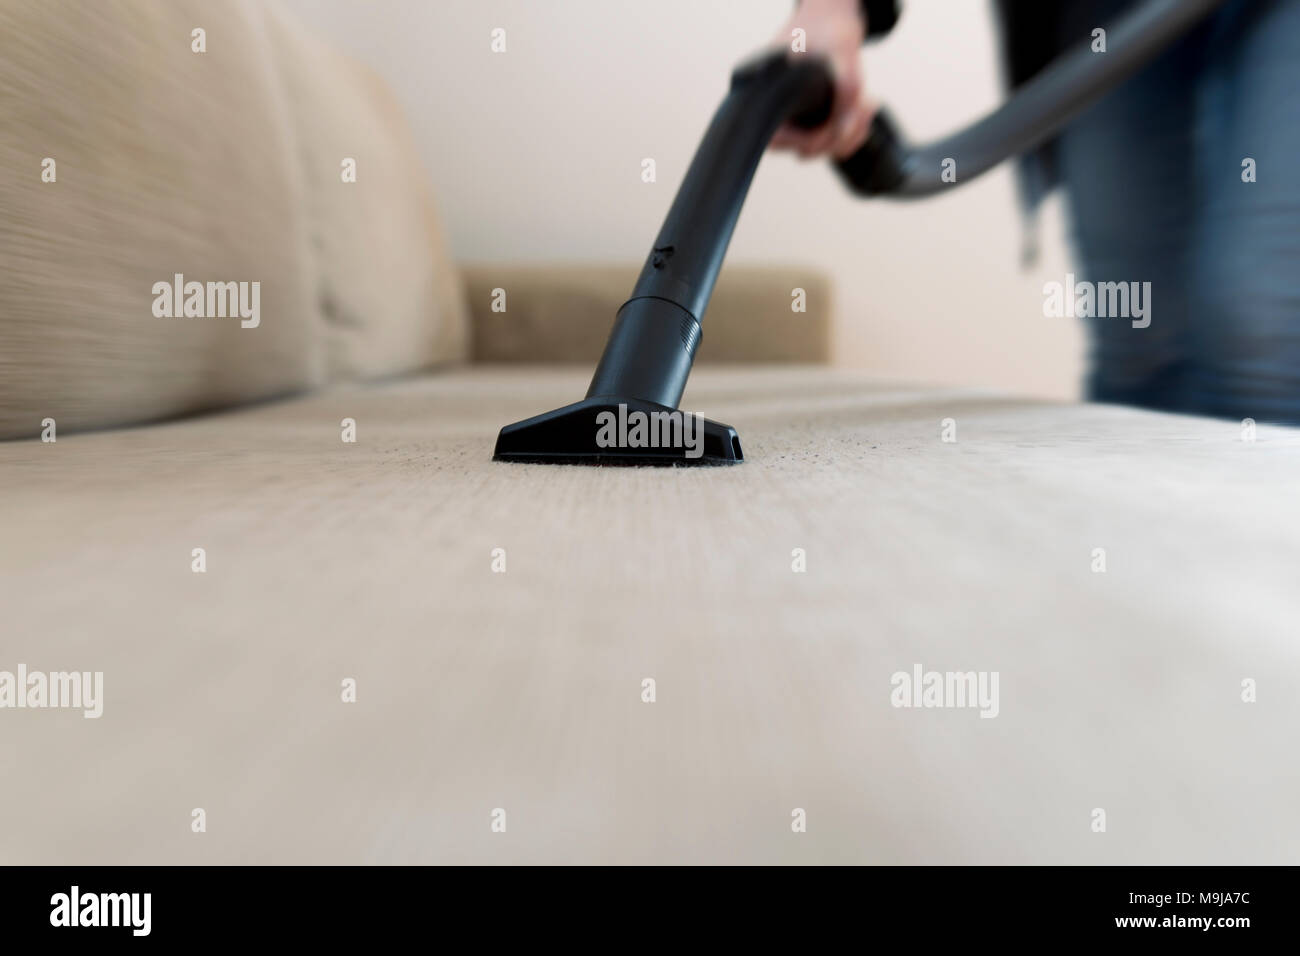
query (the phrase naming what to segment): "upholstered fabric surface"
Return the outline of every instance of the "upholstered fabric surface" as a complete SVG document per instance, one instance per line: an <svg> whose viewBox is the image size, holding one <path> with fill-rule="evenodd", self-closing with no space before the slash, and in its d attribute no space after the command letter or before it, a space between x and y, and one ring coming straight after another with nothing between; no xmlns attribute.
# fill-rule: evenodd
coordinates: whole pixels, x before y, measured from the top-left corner
<svg viewBox="0 0 1300 956"><path fill-rule="evenodd" d="M163 418L298 391L343 378L385 376L464 357L469 336L457 279L442 246L426 180L391 97L361 67L318 44L262 1L110 0L90 4L53 0L8 0L0 12L0 439L37 434L48 417L67 430ZM343 182L347 159L356 159L356 182ZM160 301L157 284L184 292ZM187 283L199 283L204 294L192 300Z"/></svg>
<svg viewBox="0 0 1300 956"><path fill-rule="evenodd" d="M631 296L641 265L592 263L555 265L468 264L462 269L473 322L473 355L476 362L542 363L547 362L597 362L620 306ZM703 332L697 360L701 363L829 363L832 353L833 288L828 274L816 268L782 264L755 265L742 263L725 265L702 323Z"/></svg>
<svg viewBox="0 0 1300 956"><path fill-rule="evenodd" d="M329 45L275 7L267 10L294 131L295 156L305 181L304 200L312 257L312 284L325 347L329 380L366 379L465 360L469 355L469 327L459 271L452 261L437 217L432 188L399 104L382 80L367 68Z"/></svg>
<svg viewBox="0 0 1300 956"><path fill-rule="evenodd" d="M1294 863L1300 856L1299 651L1297 647L1300 433L1262 426L1250 443L1233 424L1105 407L1039 404L973 392L901 387L830 369L700 369L684 404L738 427L749 460L726 469L598 469L497 464L489 460L497 427L579 397L590 369L468 368L379 386L352 386L170 424L0 444L0 604L5 618L0 670L103 672L102 716L52 709L0 709L2 860L7 863L471 862ZM894 707L894 674L927 671L998 674L997 709ZM356 443L341 442L342 419L356 420Z"/></svg>

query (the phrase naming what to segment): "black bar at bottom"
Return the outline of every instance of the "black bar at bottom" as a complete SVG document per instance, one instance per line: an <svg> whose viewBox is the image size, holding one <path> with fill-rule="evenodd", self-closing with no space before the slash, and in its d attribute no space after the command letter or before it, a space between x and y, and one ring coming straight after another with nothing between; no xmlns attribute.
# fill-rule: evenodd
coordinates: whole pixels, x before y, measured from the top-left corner
<svg viewBox="0 0 1300 956"><path fill-rule="evenodd" d="M1187 867L885 867L812 876L805 871L787 876L768 870L752 876L680 872L648 893L646 876L552 874L543 887L535 876L432 873L420 868L181 868L9 867L0 872L0 924L7 949L17 943L96 945L154 939L169 943L316 942L336 950L341 943L472 938L499 942L507 926L539 943L582 938L608 940L610 931L666 945L689 926L693 937L790 938L801 945L844 938L905 946L905 951L933 952L935 944L959 943L974 947L1003 942L1106 940L1164 947L1205 939L1219 949L1295 937L1295 868ZM78 922L101 921L103 894L115 894L119 926L65 926L73 886L79 899ZM136 935L143 898L120 895L149 893L148 936ZM86 907L89 896L97 897L93 921Z"/></svg>

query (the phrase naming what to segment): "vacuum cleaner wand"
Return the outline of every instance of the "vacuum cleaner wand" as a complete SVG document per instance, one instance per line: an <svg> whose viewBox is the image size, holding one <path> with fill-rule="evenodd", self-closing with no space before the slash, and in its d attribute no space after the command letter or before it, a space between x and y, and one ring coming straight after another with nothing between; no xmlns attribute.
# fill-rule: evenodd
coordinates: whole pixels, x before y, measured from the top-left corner
<svg viewBox="0 0 1300 956"><path fill-rule="evenodd" d="M755 169L776 129L787 120L812 129L827 120L833 101L833 78L824 60L775 50L743 65L733 73L730 89L705 134L629 298L621 308L584 400L501 428L493 458L506 461L601 464L731 464L744 460L738 437L730 426L683 415L678 408L701 337L701 322ZM909 148L884 109L878 112L862 149L836 166L852 192L865 196L923 197L971 180L1008 158L1036 147L1192 27L1225 0L1146 0L1109 29L1106 53L1093 53L1086 41L1041 72L998 110L961 132L924 147ZM945 182L942 173L949 158L956 162L957 179Z"/></svg>
<svg viewBox="0 0 1300 956"><path fill-rule="evenodd" d="M831 108L834 86L827 66L818 59L789 60L779 52L752 61L734 72L730 90L710 123L629 298L620 309L584 401L502 428L493 457L505 461L613 464L731 464L744 460L738 437L730 426L686 416L677 409L700 341L703 316L754 172L775 130L789 118L813 128L825 121ZM628 430L628 420L641 427Z"/></svg>
<svg viewBox="0 0 1300 956"><path fill-rule="evenodd" d="M716 113L696 153L628 301L621 308L603 356L595 373L587 396L629 395L675 407L681 398L701 334L701 322L739 214L757 166L774 132L791 116L809 126L818 126L828 117L832 96L831 75L819 60L790 64L779 54L754 61L733 73L730 91Z"/></svg>

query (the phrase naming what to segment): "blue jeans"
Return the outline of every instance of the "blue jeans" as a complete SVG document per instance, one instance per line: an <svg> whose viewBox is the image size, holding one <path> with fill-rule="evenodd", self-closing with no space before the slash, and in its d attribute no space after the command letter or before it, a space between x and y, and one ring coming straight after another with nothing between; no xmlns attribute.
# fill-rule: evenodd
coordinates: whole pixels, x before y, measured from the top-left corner
<svg viewBox="0 0 1300 956"><path fill-rule="evenodd" d="M1068 199L1079 277L1093 282L1151 281L1150 327L1136 329L1124 318L1090 318L1089 398L1177 412L1300 424L1300 0L1232 0L1191 34L1073 123L1057 142L1057 162ZM1062 27L1070 37L1085 37L1124 2L1082 0L1071 3ZM1257 182L1243 183L1243 159L1255 160Z"/></svg>

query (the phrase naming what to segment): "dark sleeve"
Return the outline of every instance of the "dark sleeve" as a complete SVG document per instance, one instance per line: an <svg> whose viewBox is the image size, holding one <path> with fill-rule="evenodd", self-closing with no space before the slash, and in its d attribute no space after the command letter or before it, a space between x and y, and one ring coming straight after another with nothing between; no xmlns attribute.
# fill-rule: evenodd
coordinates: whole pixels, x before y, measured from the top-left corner
<svg viewBox="0 0 1300 956"><path fill-rule="evenodd" d="M867 39L879 38L891 30L897 21L900 13L898 0L861 0L861 4L867 23Z"/></svg>

